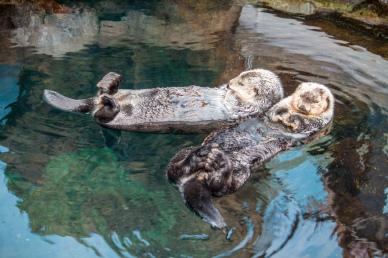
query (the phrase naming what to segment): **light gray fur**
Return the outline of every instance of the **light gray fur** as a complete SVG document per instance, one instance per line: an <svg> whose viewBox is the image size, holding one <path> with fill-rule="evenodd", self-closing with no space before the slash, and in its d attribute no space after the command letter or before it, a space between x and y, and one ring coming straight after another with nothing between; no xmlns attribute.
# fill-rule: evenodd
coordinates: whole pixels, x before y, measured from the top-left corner
<svg viewBox="0 0 388 258"><path fill-rule="evenodd" d="M44 96L46 101L53 106L65 111L80 112L75 106L79 103L91 103L88 110L98 123L105 127L122 130L133 131L165 132L174 131L192 132L201 131L210 131L225 125L235 124L239 120L250 116L263 114L265 112L283 97L283 89L279 78L272 72L261 69L257 69L244 72L226 84L216 88L192 86L182 87L157 88L138 90L119 90L118 86L121 80L121 76L115 73L109 73L98 83L99 91L97 96L89 99L80 101L72 100L52 91L45 91Z"/></svg>

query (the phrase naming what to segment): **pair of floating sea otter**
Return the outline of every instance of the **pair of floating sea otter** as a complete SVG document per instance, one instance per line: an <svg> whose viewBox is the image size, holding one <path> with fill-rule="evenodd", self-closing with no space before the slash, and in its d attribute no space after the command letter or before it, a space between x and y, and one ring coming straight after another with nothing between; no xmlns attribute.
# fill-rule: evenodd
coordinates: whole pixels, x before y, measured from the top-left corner
<svg viewBox="0 0 388 258"><path fill-rule="evenodd" d="M279 152L327 133L334 112L334 98L328 87L315 83L302 83L291 96L283 98L283 89L279 78L270 71L259 69L244 72L225 85L217 88L210 88L193 86L136 90L118 90L121 75L109 73L97 84L99 91L96 97L80 100L74 100L63 96L55 92L46 90L43 97L49 104L62 110L74 112L91 113L98 123L105 127L116 129L132 131L163 132L179 131L186 132L200 132L214 130L203 142L200 146L186 148L177 153L171 160L167 170L168 179L179 187L187 206L215 228L227 228L223 218L211 200L212 195L218 197L235 192L246 182L252 172Z"/></svg>

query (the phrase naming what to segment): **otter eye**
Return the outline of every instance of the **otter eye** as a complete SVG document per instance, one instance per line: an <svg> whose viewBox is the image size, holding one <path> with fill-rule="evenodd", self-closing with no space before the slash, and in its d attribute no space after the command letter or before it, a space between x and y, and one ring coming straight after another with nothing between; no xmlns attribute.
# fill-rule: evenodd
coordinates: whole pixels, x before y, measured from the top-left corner
<svg viewBox="0 0 388 258"><path fill-rule="evenodd" d="M279 108L275 113L276 115L280 115L284 114L288 112L288 109L286 108Z"/></svg>

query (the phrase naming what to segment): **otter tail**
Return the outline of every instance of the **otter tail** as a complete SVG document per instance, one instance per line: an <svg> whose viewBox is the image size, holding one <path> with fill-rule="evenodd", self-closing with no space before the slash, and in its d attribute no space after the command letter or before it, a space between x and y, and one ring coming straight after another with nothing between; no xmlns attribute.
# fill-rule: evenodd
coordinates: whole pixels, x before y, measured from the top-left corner
<svg viewBox="0 0 388 258"><path fill-rule="evenodd" d="M219 229L226 229L227 226L222 216L219 211L214 205L211 199L211 194L207 187L196 178L192 178L179 187L181 191L186 204L191 210L201 217L204 221L208 223L213 227Z"/></svg>
<svg viewBox="0 0 388 258"><path fill-rule="evenodd" d="M95 104L94 98L83 99L79 100L72 99L62 95L54 91L46 90L44 90L43 98L45 102L58 109L69 112L86 113L93 111Z"/></svg>

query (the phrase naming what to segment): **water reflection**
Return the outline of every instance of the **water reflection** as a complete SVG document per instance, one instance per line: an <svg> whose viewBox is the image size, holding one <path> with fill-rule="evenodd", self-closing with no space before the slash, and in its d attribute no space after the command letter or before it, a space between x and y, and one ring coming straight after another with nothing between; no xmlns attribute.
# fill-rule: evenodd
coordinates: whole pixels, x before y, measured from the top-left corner
<svg viewBox="0 0 388 258"><path fill-rule="evenodd" d="M232 6L228 9L222 10L215 10L211 12L193 12L188 8L182 4L177 3L168 7L165 6L166 12L162 12L155 15L147 15L140 11L134 10L128 11L125 16L121 17L119 21L114 21L102 20L100 26L99 45L105 47L119 44L124 40L135 41L157 46L167 46L171 48L186 48L194 50L205 50L213 48L216 43L220 40L219 33L229 33L238 19L241 9L239 6ZM166 10L176 9L177 13L172 13Z"/></svg>
<svg viewBox="0 0 388 258"><path fill-rule="evenodd" d="M89 257L167 257L176 255L197 257L220 256L258 257L262 256L329 257L365 255L380 255L388 250L387 235L387 152L387 102L388 63L383 54L388 44L355 33L351 38L334 25L327 26L327 22L307 21L280 17L264 9L227 1L206 2L179 1L143 2L100 1L94 4L68 5L72 12L62 13L50 12L44 20L38 17L34 27L21 27L26 34L31 28L31 34L22 36L34 49L9 48L16 36L6 30L0 41L4 46L0 53L2 89L0 104L3 124L0 131L1 156L0 191L0 257L47 257L63 255ZM217 204L229 225L236 228L229 241L219 232L212 230L183 206L178 191L166 182L164 171L169 159L182 147L200 143L204 135L162 135L131 133L118 133L100 128L88 118L59 112L45 105L41 99L43 88L49 88L77 98L94 94L96 82L109 70L124 74L126 88L139 88L159 86L216 85L234 76L244 69L257 67L270 69L279 74L289 93L302 81L318 81L331 87L338 99L333 133L319 142L284 153L268 163L266 169L260 171L236 194L217 200ZM179 239L183 235L209 237L205 241ZM48 28L60 42L42 36ZM80 39L82 29L88 30L88 39ZM82 27L96 24L97 29Z"/></svg>
<svg viewBox="0 0 388 258"><path fill-rule="evenodd" d="M35 47L38 53L40 53L55 56L61 56L69 52L79 51L89 44L94 43L98 31L97 22L97 15L93 12L87 11L83 11L80 13L74 13L42 15L42 13L34 14L28 17L29 19L24 21L24 24L12 31L13 36L11 40L12 43L19 47Z"/></svg>
<svg viewBox="0 0 388 258"><path fill-rule="evenodd" d="M185 48L195 50L205 50L213 48L220 39L219 34L231 32L240 15L241 5L232 5L226 1L222 8L212 8L211 4L202 3L197 5L187 2L178 2L165 1L156 4L155 11L150 14L138 9L125 11L123 16L123 3L111 2L108 9L101 7L97 10L88 6L81 8L76 7L70 8L66 7L66 12L58 12L52 11L48 13L43 8L29 4L19 6L8 14L15 27L11 32L11 42L20 47L34 47L40 53L60 57L67 53L79 51L92 44L97 44L101 47L116 46L120 44L126 44L125 41L133 41L161 47L167 46L171 48ZM24 19L14 18L24 15ZM109 16L110 20L105 20L104 16ZM98 11L103 12L98 18ZM129 4L126 9L131 8Z"/></svg>
<svg viewBox="0 0 388 258"><path fill-rule="evenodd" d="M9 105L15 102L19 94L18 80L17 80L20 69L20 66L12 66L0 65L0 120L3 123L7 122L2 119L12 110Z"/></svg>
<svg viewBox="0 0 388 258"><path fill-rule="evenodd" d="M289 1L275 0L276 1L264 2L270 6L274 7L278 10L280 10L284 12L295 14L300 14L309 15L314 14L317 10L318 9L315 3L310 1L290 0Z"/></svg>

